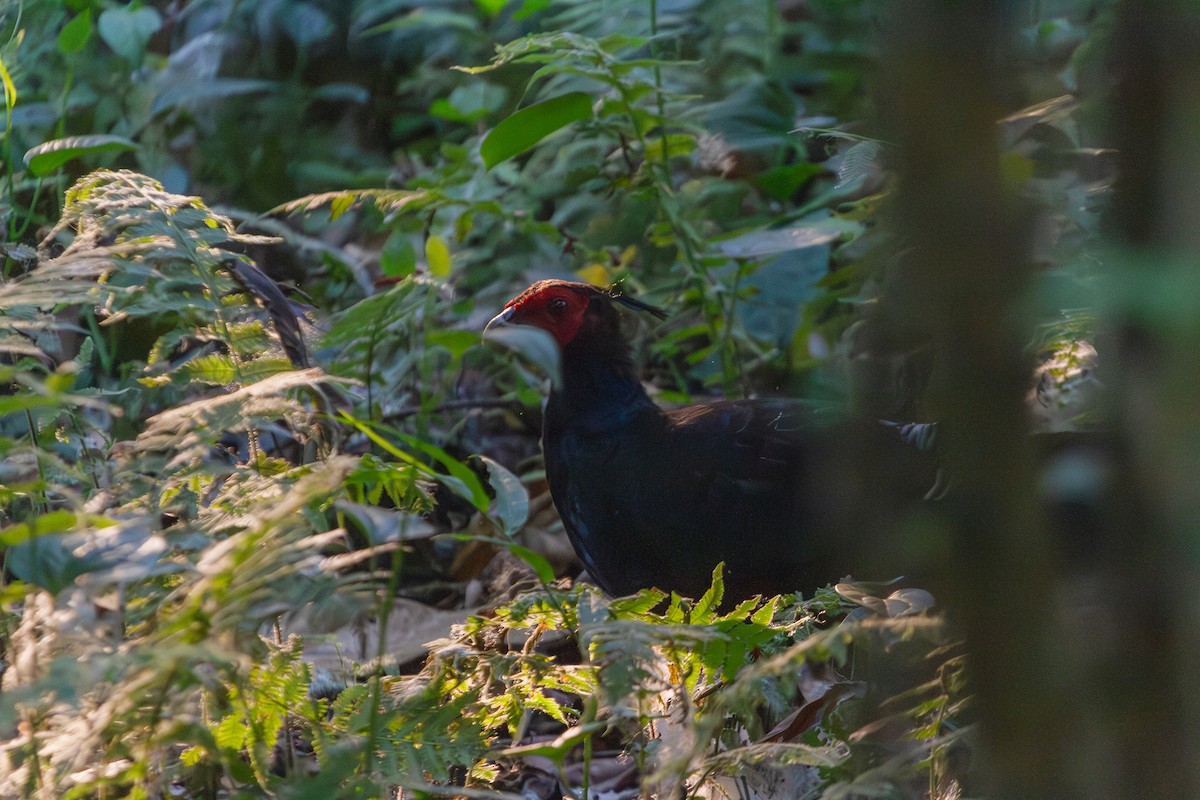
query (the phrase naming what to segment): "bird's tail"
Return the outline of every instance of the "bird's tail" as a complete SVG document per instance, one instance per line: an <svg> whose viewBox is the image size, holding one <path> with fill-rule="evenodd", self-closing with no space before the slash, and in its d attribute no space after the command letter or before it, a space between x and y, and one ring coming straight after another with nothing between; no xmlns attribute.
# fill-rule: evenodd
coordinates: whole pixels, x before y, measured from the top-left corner
<svg viewBox="0 0 1200 800"><path fill-rule="evenodd" d="M904 443L924 451L931 451L935 448L938 427L936 423L903 423L881 420L882 424L894 430Z"/></svg>
<svg viewBox="0 0 1200 800"><path fill-rule="evenodd" d="M925 452L932 452L936 447L938 427L937 423L903 423L881 420L883 425L893 430L904 444ZM950 485L941 467L937 466L933 484L924 496L924 500L935 500L940 499L946 494Z"/></svg>

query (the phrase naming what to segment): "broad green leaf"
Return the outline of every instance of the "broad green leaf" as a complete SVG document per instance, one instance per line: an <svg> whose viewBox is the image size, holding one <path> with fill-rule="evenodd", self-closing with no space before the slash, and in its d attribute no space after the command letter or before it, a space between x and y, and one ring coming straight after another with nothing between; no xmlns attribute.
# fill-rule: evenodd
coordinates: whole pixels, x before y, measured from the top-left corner
<svg viewBox="0 0 1200 800"><path fill-rule="evenodd" d="M515 351L539 367L550 379L553 385L558 386L561 382L560 352L554 337L543 329L524 325L516 325L492 328L484 332L484 339L501 345Z"/></svg>
<svg viewBox="0 0 1200 800"><path fill-rule="evenodd" d="M0 544L7 546L15 545L36 537L53 533L61 533L73 529L77 523L77 516L72 512L64 510L57 510L40 515L34 519L32 525L25 523L20 523L0 530Z"/></svg>
<svg viewBox="0 0 1200 800"><path fill-rule="evenodd" d="M752 177L752 182L759 188L773 197L780 200L786 200L790 198L804 185L817 175L824 171L825 167L821 165L808 162L801 162L796 164L786 165L770 168Z"/></svg>
<svg viewBox="0 0 1200 800"><path fill-rule="evenodd" d="M521 8L514 13L514 19L521 20L533 15L540 11L544 10L550 6L552 0L524 0Z"/></svg>
<svg viewBox="0 0 1200 800"><path fill-rule="evenodd" d="M693 152L696 147L696 138L690 134L669 134L665 140L665 148L668 158L672 158L687 155ZM664 157L664 138L656 137L647 141L644 154L646 160L653 162L661 162Z"/></svg>
<svg viewBox="0 0 1200 800"><path fill-rule="evenodd" d="M441 534L442 537L462 541L471 541L489 543L506 550L523 561L534 570L540 580L545 583L551 583L555 578L553 567L546 558L534 551L517 543L511 539L499 536L487 536L470 533Z"/></svg>
<svg viewBox="0 0 1200 800"><path fill-rule="evenodd" d="M529 513L529 495L519 477L489 457L479 456L489 471L489 481L495 493L495 509L505 534L514 535L527 521Z"/></svg>
<svg viewBox="0 0 1200 800"><path fill-rule="evenodd" d="M126 6L106 9L100 16L98 22L99 35L113 51L135 65L140 64L150 38L161 27L162 19L158 12L152 8L144 7L133 9Z"/></svg>
<svg viewBox="0 0 1200 800"><path fill-rule="evenodd" d="M109 135L85 135L53 140L37 145L26 152L23 160L33 175L40 177L50 174L71 160L86 155L102 152L129 151L139 147L136 143L124 137Z"/></svg>
<svg viewBox="0 0 1200 800"><path fill-rule="evenodd" d="M451 477L460 483L467 493L460 495L481 512L486 513L490 500L480 479L472 469L437 446L412 436L396 431L396 436L408 446L433 458L443 465ZM440 477L449 487L454 488L452 484L444 480L446 476Z"/></svg>
<svg viewBox="0 0 1200 800"><path fill-rule="evenodd" d="M412 9L408 13L362 31L359 36L366 37L373 36L390 31L410 29L421 27L437 31L457 30L466 33L477 33L479 28L479 19L473 15L426 7Z"/></svg>
<svg viewBox="0 0 1200 800"><path fill-rule="evenodd" d="M582 92L571 92L531 105L516 112L500 122L485 136L480 149L481 156L488 169L533 147L548 135L574 122L588 118L592 115L593 96Z"/></svg>
<svg viewBox="0 0 1200 800"><path fill-rule="evenodd" d="M48 535L30 539L7 548L5 555L5 568L22 581L39 586L55 596L85 571L64 543L62 536L52 536Z"/></svg>
<svg viewBox="0 0 1200 800"><path fill-rule="evenodd" d="M614 281L612 273L606 264L594 262L575 271L576 276L594 286L603 287L610 286Z"/></svg>
<svg viewBox="0 0 1200 800"><path fill-rule="evenodd" d="M475 332L463 330L446 330L442 331L430 331L425 338L430 346L444 347L454 359L459 359L471 348L479 345L479 337Z"/></svg>
<svg viewBox="0 0 1200 800"><path fill-rule="evenodd" d="M743 83L731 94L707 107L703 125L708 130L719 135L733 148L743 150L786 146L792 142L796 111L796 98L777 82L761 78Z"/></svg>
<svg viewBox="0 0 1200 800"><path fill-rule="evenodd" d="M366 87L350 82L332 82L313 89L309 96L314 100L319 100L329 102L343 102L364 105L371 101L371 93Z"/></svg>
<svg viewBox="0 0 1200 800"><path fill-rule="evenodd" d="M281 28L301 50L307 49L329 37L336 27L329 15L314 3L301 3L289 4L288 13L279 15Z"/></svg>
<svg viewBox="0 0 1200 800"><path fill-rule="evenodd" d="M858 223L834 218L828 218L804 223L786 228L766 228L748 232L717 243L717 248L727 256L740 259L759 258L786 252L830 244L843 236L855 236L865 227Z"/></svg>
<svg viewBox="0 0 1200 800"><path fill-rule="evenodd" d="M430 235L426 241L426 258L430 273L438 278L444 278L450 276L452 260L449 248L444 238L436 235Z"/></svg>
<svg viewBox="0 0 1200 800"><path fill-rule="evenodd" d="M384 275L390 277L404 277L413 273L416 265L416 256L415 249L408 235L400 231L393 231L385 242L380 253L380 266Z"/></svg>
<svg viewBox="0 0 1200 800"><path fill-rule="evenodd" d="M553 582L555 578L553 567L544 557L532 550L519 544L508 543L504 546L514 555L530 566L536 573L540 581L547 584Z"/></svg>
<svg viewBox="0 0 1200 800"><path fill-rule="evenodd" d="M430 113L435 116L457 122L473 123L500 109L508 96L508 91L503 87L482 80L478 80L456 88L446 97L435 100L430 108Z"/></svg>
<svg viewBox="0 0 1200 800"><path fill-rule="evenodd" d="M178 107L198 107L211 105L215 101L228 97L257 93L266 93L278 90L279 84L274 81L244 78L209 78L185 81L175 84L156 96L151 106L151 113L156 114Z"/></svg>
<svg viewBox="0 0 1200 800"><path fill-rule="evenodd" d="M0 396L0 417L15 413L47 408L62 408L64 399L56 396L25 393L19 393L7 396Z"/></svg>
<svg viewBox="0 0 1200 800"><path fill-rule="evenodd" d="M489 17L494 17L504 8L509 0L474 0L476 6L480 12Z"/></svg>
<svg viewBox="0 0 1200 800"><path fill-rule="evenodd" d="M358 419L344 411L339 414L339 419L360 431L383 450L401 461L414 467L424 475L437 480L459 496L471 503L476 510L486 514L490 500L480 480L470 468L435 445L425 442L386 426L376 426ZM433 458L445 466L448 474L439 473L428 465L389 441L377 429L382 428L408 446Z"/></svg>
<svg viewBox="0 0 1200 800"><path fill-rule="evenodd" d="M59 52L63 54L72 54L78 52L84 48L91 35L92 29L90 8L86 8L78 14L63 27L58 36L57 45Z"/></svg>

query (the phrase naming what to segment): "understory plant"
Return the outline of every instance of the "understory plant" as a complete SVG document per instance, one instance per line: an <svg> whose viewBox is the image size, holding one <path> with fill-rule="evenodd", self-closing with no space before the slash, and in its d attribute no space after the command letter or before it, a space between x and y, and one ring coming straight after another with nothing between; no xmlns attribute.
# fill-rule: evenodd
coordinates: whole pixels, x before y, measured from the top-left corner
<svg viewBox="0 0 1200 800"><path fill-rule="evenodd" d="M626 792L715 796L955 797L972 791L973 709L963 644L926 592L844 583L811 596L723 604L719 571L707 596L609 598L562 580L572 563L545 545L557 537L535 443L544 372L479 344L481 325L530 280L557 274L623 288L671 309L669 321L634 338L658 399L680 403L698 395L795 394L918 419L931 354L889 326L908 297L904 236L889 226L894 146L875 127L865 86L875 67L872 3L653 2L237 3L144 4L124 8L40 0L24 35L0 47L6 102L4 283L0 284L0 542L4 582L0 597L0 795L19 797L358 797ZM1039 397L1063 409L1050 424L1072 431L1081 411L1065 398L1086 367L1098 224L1112 176L1069 89L1087 26L1067 12L1025 30L1039 102L999 122L1004 174L1045 229L1030 307L1041 323L1031 349L1057 351Z"/></svg>
<svg viewBox="0 0 1200 800"><path fill-rule="evenodd" d="M935 650L951 641L920 595L869 598L846 588L803 603L777 598L721 610L720 572L709 595L692 601L655 592L611 601L588 589L561 590L545 560L515 540L530 512L527 490L512 473L488 459L479 473L429 441L378 420L397 414L367 391L374 380L392 387L422 373L396 345L397 338L451 363L453 345L421 322L437 316L437 287L410 278L315 339L294 307L259 284L254 265L232 248L253 243L196 198L175 195L135 172L97 172L72 187L63 219L36 265L0 292L13 391L5 407L7 469L25 469L5 484L5 641L5 793L35 796L141 795L217 796L251 787L297 797L376 795L395 785L433 792L436 786L497 787L549 773L566 786L592 781L593 762L631 757L638 766L629 781L695 788L758 763L804 766L828 786L858 778L849 717L840 733L816 722L865 691L840 685L856 678L852 654L911 639ZM398 677L388 618L406 611L394 595L411 581L406 534L432 506L439 485L478 515L471 539L494 542L519 557L544 588L484 616L461 620L416 674ZM949 747L942 737L960 725L961 679L941 678L896 706L918 740L887 776L905 786L925 774L912 765ZM376 643L331 662L312 655L327 631L380 630ZM798 677L808 668L837 670L836 689L804 687ZM538 649L552 637L569 644L557 655ZM801 697L811 717L785 721ZM857 620L851 607L876 612Z"/></svg>

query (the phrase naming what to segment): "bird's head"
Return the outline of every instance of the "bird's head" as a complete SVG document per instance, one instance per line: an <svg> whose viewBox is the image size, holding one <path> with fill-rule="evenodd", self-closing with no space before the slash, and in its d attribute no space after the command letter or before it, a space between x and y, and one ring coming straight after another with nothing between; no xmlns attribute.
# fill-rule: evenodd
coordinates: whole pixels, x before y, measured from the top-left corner
<svg viewBox="0 0 1200 800"><path fill-rule="evenodd" d="M661 319L667 315L664 311L623 294L613 289L602 289L586 283L560 280L544 280L535 283L507 304L501 313L492 319L485 328L485 333L507 325L525 325L537 327L549 333L561 348L565 348L585 332L594 332L608 325L615 333L616 319L613 303L619 303L627 307L649 312Z"/></svg>

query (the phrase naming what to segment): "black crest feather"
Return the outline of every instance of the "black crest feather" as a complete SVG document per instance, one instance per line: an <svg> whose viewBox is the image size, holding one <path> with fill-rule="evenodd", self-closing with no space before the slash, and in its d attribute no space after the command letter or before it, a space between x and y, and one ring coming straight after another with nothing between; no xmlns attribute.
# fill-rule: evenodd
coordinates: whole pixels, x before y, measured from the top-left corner
<svg viewBox="0 0 1200 800"><path fill-rule="evenodd" d="M640 300L624 293L617 283L608 288L608 296L613 300L631 309L650 313L658 319L662 320L668 318L668 313L663 309Z"/></svg>

